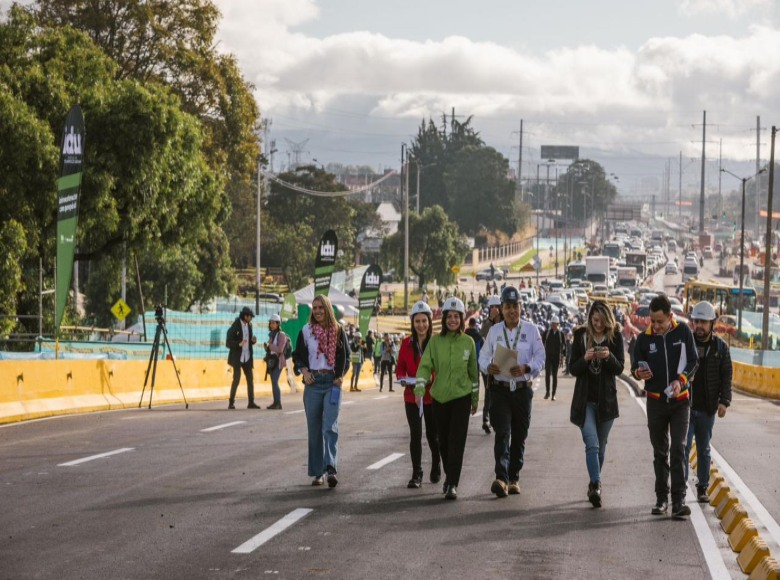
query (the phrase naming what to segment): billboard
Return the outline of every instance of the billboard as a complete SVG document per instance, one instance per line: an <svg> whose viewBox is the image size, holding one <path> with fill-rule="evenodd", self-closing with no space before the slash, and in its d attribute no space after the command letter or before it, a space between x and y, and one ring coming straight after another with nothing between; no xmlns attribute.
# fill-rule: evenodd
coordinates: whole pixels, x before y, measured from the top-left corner
<svg viewBox="0 0 780 580"><path fill-rule="evenodd" d="M541 145L541 158L551 160L575 160L579 159L579 146L559 146Z"/></svg>

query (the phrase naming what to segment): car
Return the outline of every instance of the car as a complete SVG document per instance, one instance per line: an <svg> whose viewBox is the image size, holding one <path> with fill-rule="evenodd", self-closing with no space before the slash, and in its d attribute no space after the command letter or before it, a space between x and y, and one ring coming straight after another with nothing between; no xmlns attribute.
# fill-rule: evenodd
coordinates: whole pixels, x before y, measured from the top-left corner
<svg viewBox="0 0 780 580"><path fill-rule="evenodd" d="M572 288L577 288L581 286L583 281L582 279L578 278L574 278L569 281L569 287Z"/></svg>
<svg viewBox="0 0 780 580"><path fill-rule="evenodd" d="M593 283L587 280L583 280L580 286L587 294L593 290Z"/></svg>
<svg viewBox="0 0 780 580"><path fill-rule="evenodd" d="M665 267L665 274L669 275L670 274L678 274L679 270L676 263L672 262L668 262Z"/></svg>
<svg viewBox="0 0 780 580"><path fill-rule="evenodd" d="M708 245L703 247L703 257L709 259L713 258L714 256L713 250L711 246Z"/></svg>
<svg viewBox="0 0 780 580"><path fill-rule="evenodd" d="M571 301L565 299L561 294L557 293L552 293L546 297L546 301L560 308L566 308L570 312L576 312L578 309L578 305Z"/></svg>
<svg viewBox="0 0 780 580"><path fill-rule="evenodd" d="M492 272L490 268L477 271L476 278L477 281L492 281L494 280L499 281L503 280L505 276L505 272L500 268L494 268Z"/></svg>

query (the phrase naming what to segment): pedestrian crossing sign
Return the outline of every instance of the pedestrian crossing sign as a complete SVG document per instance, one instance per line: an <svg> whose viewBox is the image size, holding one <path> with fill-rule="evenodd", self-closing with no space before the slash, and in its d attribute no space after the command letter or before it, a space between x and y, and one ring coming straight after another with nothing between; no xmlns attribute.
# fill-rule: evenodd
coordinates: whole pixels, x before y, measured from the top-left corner
<svg viewBox="0 0 780 580"><path fill-rule="evenodd" d="M120 297L110 310L113 315L120 321L123 321L130 314L131 310L125 301Z"/></svg>

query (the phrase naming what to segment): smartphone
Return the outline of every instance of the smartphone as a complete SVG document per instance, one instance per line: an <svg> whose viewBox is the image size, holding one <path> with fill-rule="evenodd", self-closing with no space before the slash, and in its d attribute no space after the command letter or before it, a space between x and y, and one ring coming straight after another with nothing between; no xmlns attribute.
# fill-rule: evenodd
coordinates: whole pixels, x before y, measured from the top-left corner
<svg viewBox="0 0 780 580"><path fill-rule="evenodd" d="M641 369L648 371L650 371L650 367L648 363L645 361L638 361L638 367Z"/></svg>

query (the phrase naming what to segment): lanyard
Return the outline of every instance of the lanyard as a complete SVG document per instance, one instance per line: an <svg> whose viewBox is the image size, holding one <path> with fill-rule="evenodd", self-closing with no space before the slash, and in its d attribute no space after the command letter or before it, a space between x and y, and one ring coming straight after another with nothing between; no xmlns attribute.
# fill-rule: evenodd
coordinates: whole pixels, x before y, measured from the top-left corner
<svg viewBox="0 0 780 580"><path fill-rule="evenodd" d="M514 342L515 343L511 344L506 331L506 325L502 328L507 347L511 348L511 350L516 350L517 344L520 334L520 327L519 323L516 329L517 334L515 336Z"/></svg>

